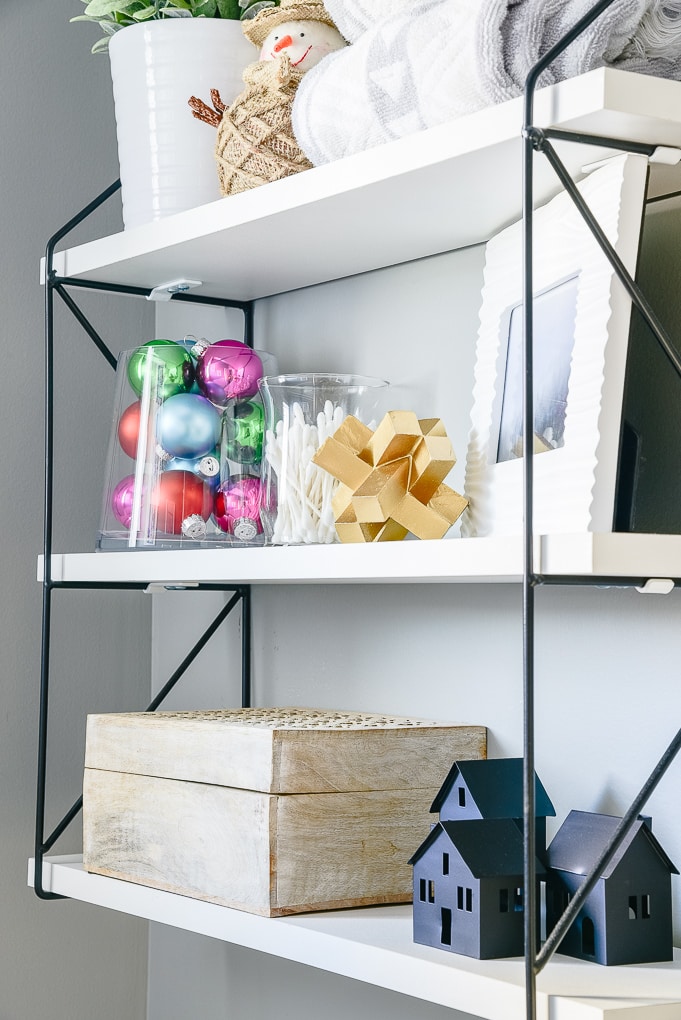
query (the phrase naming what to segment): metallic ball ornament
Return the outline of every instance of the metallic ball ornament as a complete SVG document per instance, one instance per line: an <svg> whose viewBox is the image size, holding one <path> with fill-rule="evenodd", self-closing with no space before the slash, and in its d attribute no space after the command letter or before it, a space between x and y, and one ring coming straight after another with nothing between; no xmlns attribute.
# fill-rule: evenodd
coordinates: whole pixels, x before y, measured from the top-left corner
<svg viewBox="0 0 681 1020"><path fill-rule="evenodd" d="M260 403L252 401L242 401L228 407L223 416L225 440L225 451L228 458L242 464L257 464L261 462L264 433L264 410Z"/></svg>
<svg viewBox="0 0 681 1020"><path fill-rule="evenodd" d="M222 339L206 347L197 359L196 379L201 392L218 407L226 407L230 400L242 400L255 395L258 389L258 382L263 373L262 361L255 351L240 341L228 339Z"/></svg>
<svg viewBox="0 0 681 1020"><path fill-rule="evenodd" d="M211 402L200 394L178 393L165 400L158 410L156 421L156 439L162 449L172 457L193 458L200 457L214 450L219 440L221 423L220 414Z"/></svg>
<svg viewBox="0 0 681 1020"><path fill-rule="evenodd" d="M138 396L142 394L147 376L149 376L152 394L163 400L173 395L191 389L195 375L194 363L188 351L174 341L162 339L154 339L141 346L133 353L128 364L127 372L131 387Z"/></svg>
<svg viewBox="0 0 681 1020"><path fill-rule="evenodd" d="M215 497L214 517L217 525L223 531L234 536L237 540L245 542L252 541L264 531L260 518L262 488L259 478L252 476L244 475L235 477L219 487Z"/></svg>
<svg viewBox="0 0 681 1020"><path fill-rule="evenodd" d="M210 487L190 471L167 471L162 473L151 494L150 501L157 513L157 530L169 534L188 534L192 537L204 537L197 531L202 530L205 535L205 528L197 528L198 523L197 518L204 522L208 520L213 508L213 495Z"/></svg>
<svg viewBox="0 0 681 1020"><path fill-rule="evenodd" d="M113 491L111 497L111 508L115 518L124 528L129 529L132 520L135 478L134 475L128 475L118 482Z"/></svg>
<svg viewBox="0 0 681 1020"><path fill-rule="evenodd" d="M119 420L117 431L119 443L124 452L134 460L136 457L140 424L141 406L140 401L136 401L123 411Z"/></svg>

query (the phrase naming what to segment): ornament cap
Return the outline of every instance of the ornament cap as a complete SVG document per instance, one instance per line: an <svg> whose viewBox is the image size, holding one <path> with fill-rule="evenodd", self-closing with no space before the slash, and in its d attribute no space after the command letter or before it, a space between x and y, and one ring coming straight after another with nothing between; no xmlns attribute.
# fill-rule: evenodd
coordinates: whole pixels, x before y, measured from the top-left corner
<svg viewBox="0 0 681 1020"><path fill-rule="evenodd" d="M202 475L206 477L212 478L218 475L220 468L219 460L213 456L204 456L200 461L198 467L198 472Z"/></svg>
<svg viewBox="0 0 681 1020"><path fill-rule="evenodd" d="M252 518L243 517L235 520L233 528L234 537L241 541L250 541L257 537L258 531L257 526Z"/></svg>
<svg viewBox="0 0 681 1020"><path fill-rule="evenodd" d="M206 533L206 523L199 514L193 514L182 520L181 530L183 535L189 538L196 539L201 539L205 537Z"/></svg>
<svg viewBox="0 0 681 1020"><path fill-rule="evenodd" d="M155 448L155 453L161 462L166 463L172 459L172 455L168 452L158 443Z"/></svg>
<svg viewBox="0 0 681 1020"><path fill-rule="evenodd" d="M198 359L210 345L210 341L205 338L197 339L190 349L190 354ZM196 338L187 338L191 340Z"/></svg>

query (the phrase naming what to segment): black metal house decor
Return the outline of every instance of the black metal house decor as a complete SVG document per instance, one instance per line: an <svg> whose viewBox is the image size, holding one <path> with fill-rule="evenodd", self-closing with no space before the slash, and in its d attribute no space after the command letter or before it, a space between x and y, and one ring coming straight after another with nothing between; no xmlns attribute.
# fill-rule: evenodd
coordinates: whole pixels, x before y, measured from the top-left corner
<svg viewBox="0 0 681 1020"><path fill-rule="evenodd" d="M671 876L679 873L652 832L648 819L640 819L632 826L614 857L589 895L560 945L559 951L564 954L607 965L669 961L673 958ZM547 890L547 931L552 928L613 835L620 819L605 814L571 811L548 848L549 876Z"/></svg>
<svg viewBox="0 0 681 1020"><path fill-rule="evenodd" d="M430 809L439 813L439 820L409 861L413 866L413 941L482 960L524 955L524 914L526 903L535 900L538 933L540 929L541 884L546 883L546 930L547 938L610 842L622 819L609 815L572 810L546 849L546 816L556 815L553 805L535 773L536 838L535 851L536 894L531 898L525 895L524 880L522 803L523 791L522 758L454 762ZM560 942L560 953L605 965L663 962L673 959L671 875L680 874L652 832L651 820L642 816L634 822Z"/></svg>
<svg viewBox="0 0 681 1020"><path fill-rule="evenodd" d="M525 897L523 874L523 793L522 758L455 761L430 809L439 813L439 820L409 862L414 866L414 941L478 959L523 955L523 920ZM545 878L546 816L556 813L541 781L535 776L537 843L536 875L539 882Z"/></svg>

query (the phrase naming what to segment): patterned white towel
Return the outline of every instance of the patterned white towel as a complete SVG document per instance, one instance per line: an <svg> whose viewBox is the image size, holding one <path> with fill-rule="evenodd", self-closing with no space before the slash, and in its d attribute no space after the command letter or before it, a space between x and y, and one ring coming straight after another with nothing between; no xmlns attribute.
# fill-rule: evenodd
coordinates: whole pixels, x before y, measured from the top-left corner
<svg viewBox="0 0 681 1020"><path fill-rule="evenodd" d="M354 44L327 57L303 78L293 105L293 129L301 148L315 166L451 120L521 94L529 68L593 6L594 0L415 0L411 3L393 0L387 15L388 0L327 0L326 5L344 33L356 34ZM563 53L539 81L542 86L606 65L681 80L681 0L617 0Z"/></svg>

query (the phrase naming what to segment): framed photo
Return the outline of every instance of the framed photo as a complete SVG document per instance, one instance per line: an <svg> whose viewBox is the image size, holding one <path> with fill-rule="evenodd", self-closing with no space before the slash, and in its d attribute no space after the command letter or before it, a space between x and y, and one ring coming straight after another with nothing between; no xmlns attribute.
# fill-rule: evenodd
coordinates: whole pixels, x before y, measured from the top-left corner
<svg viewBox="0 0 681 1020"><path fill-rule="evenodd" d="M534 319L534 527L537 534L613 531L626 363L632 302L568 195L562 193L534 213L533 257ZM523 419L522 396L522 224L516 223L491 239L487 245L476 360L472 421L467 451L465 491L470 504L461 526L463 535L515 534L522 530ZM578 187L630 274L636 270L648 176L647 157L623 154L593 172Z"/></svg>

